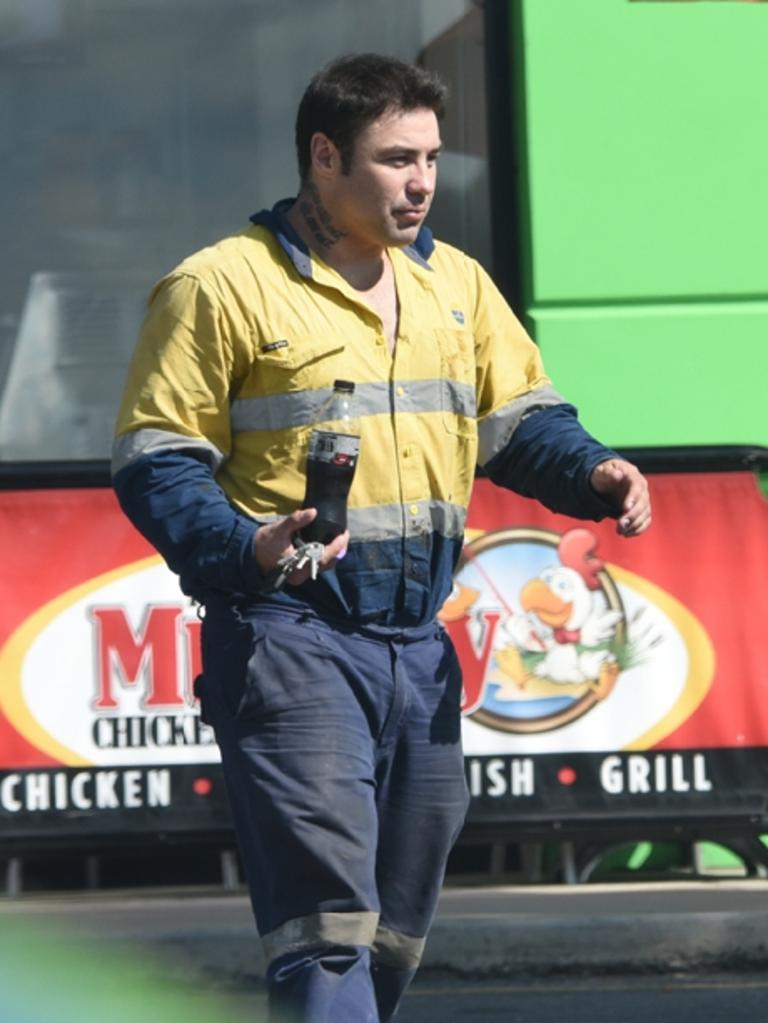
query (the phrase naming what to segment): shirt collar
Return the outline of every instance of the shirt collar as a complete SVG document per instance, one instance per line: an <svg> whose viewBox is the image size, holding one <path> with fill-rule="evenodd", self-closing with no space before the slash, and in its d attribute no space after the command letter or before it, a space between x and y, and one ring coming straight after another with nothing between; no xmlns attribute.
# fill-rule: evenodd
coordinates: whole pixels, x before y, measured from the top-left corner
<svg viewBox="0 0 768 1023"><path fill-rule="evenodd" d="M288 220L286 215L295 200L290 197L277 202L271 210L265 209L253 214L250 219L256 226L264 226L270 230L289 257L297 270L303 277L312 278L312 263L310 251Z"/></svg>
<svg viewBox="0 0 768 1023"><path fill-rule="evenodd" d="M271 231L292 262L298 272L304 277L312 278L312 260L310 250L289 222L286 214L295 201L294 197L279 200L271 209L261 210L250 217L251 222L258 226L264 226ZM428 261L434 250L435 244L431 231L427 227L422 226L414 242L401 250L407 256L423 268L432 271Z"/></svg>

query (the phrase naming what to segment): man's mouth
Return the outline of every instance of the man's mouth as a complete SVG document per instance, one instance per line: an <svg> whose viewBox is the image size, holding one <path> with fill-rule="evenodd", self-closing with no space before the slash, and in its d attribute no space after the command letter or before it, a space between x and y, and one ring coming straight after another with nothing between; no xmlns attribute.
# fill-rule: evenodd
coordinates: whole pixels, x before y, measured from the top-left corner
<svg viewBox="0 0 768 1023"><path fill-rule="evenodd" d="M426 213L426 208L410 208L403 208L395 209L394 214L397 219L404 219L412 221L416 221L422 219Z"/></svg>

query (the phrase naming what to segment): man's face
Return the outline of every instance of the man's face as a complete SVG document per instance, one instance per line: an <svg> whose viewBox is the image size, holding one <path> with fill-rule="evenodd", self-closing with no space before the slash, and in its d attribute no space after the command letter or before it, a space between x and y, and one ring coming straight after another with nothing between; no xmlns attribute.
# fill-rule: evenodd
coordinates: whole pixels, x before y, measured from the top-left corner
<svg viewBox="0 0 768 1023"><path fill-rule="evenodd" d="M436 183L436 163L441 144L437 118L432 110L425 108L407 112L397 111L388 112L365 128L356 140L349 173L345 174L338 170L326 194L334 224L350 238L375 247L406 246L414 241L431 205Z"/></svg>

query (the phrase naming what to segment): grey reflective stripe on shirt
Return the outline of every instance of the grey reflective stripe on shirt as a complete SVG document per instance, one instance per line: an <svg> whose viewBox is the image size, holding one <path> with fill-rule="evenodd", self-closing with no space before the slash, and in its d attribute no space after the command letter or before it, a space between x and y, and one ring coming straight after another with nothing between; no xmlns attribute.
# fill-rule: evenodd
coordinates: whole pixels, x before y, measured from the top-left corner
<svg viewBox="0 0 768 1023"><path fill-rule="evenodd" d="M451 379L443 379L442 384L445 399L442 405L444 409L469 418L476 418L477 412L477 396L474 386Z"/></svg>
<svg viewBox="0 0 768 1023"><path fill-rule="evenodd" d="M425 937L414 937L380 926L376 931L372 949L373 957L382 964L401 969L416 969L422 957L426 941Z"/></svg>
<svg viewBox="0 0 768 1023"><path fill-rule="evenodd" d="M295 426L310 425L320 422L321 408L333 393L330 388L290 392L235 400L230 409L231 428L233 432L241 432L286 429ZM389 386L386 382L357 385L354 395L355 411L360 416L390 413Z"/></svg>
<svg viewBox="0 0 768 1023"><path fill-rule="evenodd" d="M463 536L467 510L462 506L436 500L425 500L406 504L392 504L361 508L349 508L347 514L350 534L353 541L369 542L423 535L435 532L447 538L457 538Z"/></svg>
<svg viewBox="0 0 768 1023"><path fill-rule="evenodd" d="M389 415L393 412L415 414L444 411L472 418L476 415L476 395L473 387L453 380L428 379L358 384L354 395L355 414L359 416ZM256 397L236 399L231 406L230 414L233 433L288 429L292 427L311 425L320 422L321 407L331 394L330 389L313 389Z"/></svg>
<svg viewBox="0 0 768 1023"><path fill-rule="evenodd" d="M467 512L465 507L435 500L425 500L408 504L393 504L362 508L348 508L347 513L348 528L353 542L373 542L427 535L434 532L448 539L463 538ZM286 516L267 512L257 512L253 515L261 525L283 520Z"/></svg>
<svg viewBox="0 0 768 1023"><path fill-rule="evenodd" d="M121 435L113 441L111 472L112 476L140 457L166 450L176 450L195 451L208 463L214 473L219 469L225 457L213 444L201 438L195 438L168 431L153 429L142 429Z"/></svg>
<svg viewBox="0 0 768 1023"><path fill-rule="evenodd" d="M374 911L359 911L344 913L326 912L289 920L277 928L262 936L263 949L268 962L288 953L318 947L340 945L372 946L377 932L379 913Z"/></svg>
<svg viewBox="0 0 768 1023"><path fill-rule="evenodd" d="M478 463L481 467L485 465L506 446L522 420L537 409L565 403L565 399L548 384L534 389L509 402L478 422Z"/></svg>
<svg viewBox="0 0 768 1023"><path fill-rule="evenodd" d="M474 418L476 414L476 394L473 386L448 378L444 379L425 379L395 380L392 384L392 406L395 412L414 414L444 412Z"/></svg>

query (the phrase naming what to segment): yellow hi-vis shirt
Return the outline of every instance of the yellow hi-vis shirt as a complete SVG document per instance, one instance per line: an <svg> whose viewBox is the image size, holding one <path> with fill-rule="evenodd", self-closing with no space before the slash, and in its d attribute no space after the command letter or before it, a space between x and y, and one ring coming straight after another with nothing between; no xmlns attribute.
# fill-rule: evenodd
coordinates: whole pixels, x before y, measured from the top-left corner
<svg viewBox="0 0 768 1023"><path fill-rule="evenodd" d="M313 428L342 428L340 423L318 421L318 412L339 378L355 382L354 405L361 437L360 458L348 502L350 552L332 582L344 610L364 619L397 600L410 609L405 618L419 622L443 602L459 552L476 464L484 465L503 449L528 410L564 401L550 387L537 350L480 264L451 246L437 242L428 262L414 248L389 250L400 307L395 349L391 354L379 316L338 273L302 246L277 208L252 226L190 257L155 287L131 367L118 420L112 472L117 473L136 460L170 449L206 458L226 496L238 510L262 524L289 513L303 503L308 439ZM379 598L362 594L367 585L383 590Z"/></svg>

